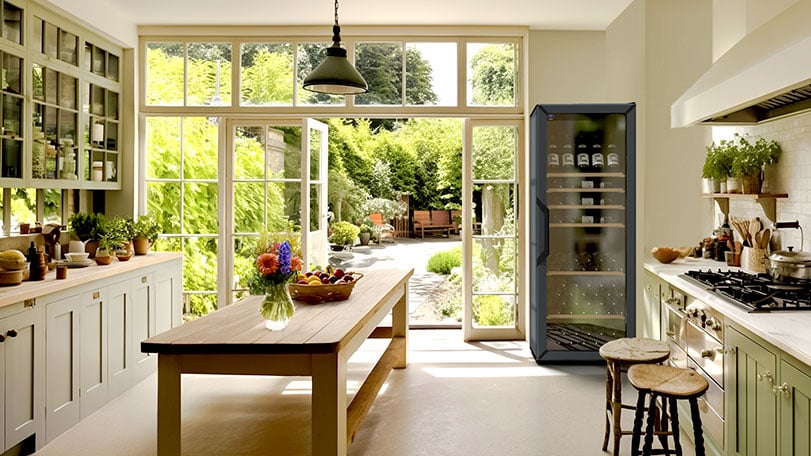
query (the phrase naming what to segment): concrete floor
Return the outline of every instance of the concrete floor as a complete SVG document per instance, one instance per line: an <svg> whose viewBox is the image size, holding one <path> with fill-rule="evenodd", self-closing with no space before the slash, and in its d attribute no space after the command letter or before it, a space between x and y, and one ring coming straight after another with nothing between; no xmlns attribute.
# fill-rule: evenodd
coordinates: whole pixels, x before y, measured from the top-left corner
<svg viewBox="0 0 811 456"><path fill-rule="evenodd" d="M349 455L380 456L462 455L467 456L572 455L608 455L601 451L604 426L604 368L599 366L537 366L525 342L497 342L463 343L460 330L412 330L410 334L409 367L392 372L349 448ZM184 455L307 455L310 451L310 381L306 378L185 375L182 386L182 442ZM156 454L156 375L151 376L48 444L37 456L81 456L144 456ZM348 368L350 397L384 346L384 340L370 340L353 357ZM622 456L630 454L630 437L623 437ZM693 448L686 448L685 455L694 455ZM625 395L633 403L633 390Z"/></svg>

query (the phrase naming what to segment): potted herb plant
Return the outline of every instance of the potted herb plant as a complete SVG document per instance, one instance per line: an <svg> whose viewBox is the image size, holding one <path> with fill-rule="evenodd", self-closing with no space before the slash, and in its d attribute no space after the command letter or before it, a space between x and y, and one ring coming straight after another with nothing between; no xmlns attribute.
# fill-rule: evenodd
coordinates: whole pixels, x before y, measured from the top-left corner
<svg viewBox="0 0 811 456"><path fill-rule="evenodd" d="M347 246L353 245L360 232L360 228L352 223L345 221L335 222L331 227L331 235L328 240L334 245L332 250L343 250Z"/></svg>
<svg viewBox="0 0 811 456"><path fill-rule="evenodd" d="M132 219L117 217L110 221L108 228L108 233L114 244L113 247L115 255L120 261L125 261L129 259L131 255L131 247L132 241L135 237L135 225Z"/></svg>
<svg viewBox="0 0 811 456"><path fill-rule="evenodd" d="M756 141L752 142L745 136L735 133L735 140L737 143L737 150L733 158L731 172L731 176L741 179L743 193L753 194L757 194L761 192L764 170L765 166L776 163L779 159L782 152L782 148L778 142L760 137Z"/></svg>
<svg viewBox="0 0 811 456"><path fill-rule="evenodd" d="M105 234L108 227L108 221L104 214L79 212L70 216L68 221L70 233L85 245L85 251L88 252L90 258L94 257L100 238Z"/></svg>
<svg viewBox="0 0 811 456"><path fill-rule="evenodd" d="M359 226L359 232L358 237L360 245L364 246L368 245L371 239L372 235L372 227L367 224L365 219ZM373 225L373 222L369 221L372 225Z"/></svg>
<svg viewBox="0 0 811 456"><path fill-rule="evenodd" d="M161 231L160 226L156 220L147 215L143 215L138 218L133 227L134 237L133 243L136 256L137 255L145 255L149 252L149 247L156 241Z"/></svg>
<svg viewBox="0 0 811 456"><path fill-rule="evenodd" d="M728 188L727 179L731 176L732 164L736 146L730 140L721 140L718 144L714 143L707 147L707 153L702 170L702 193L725 193L730 190Z"/></svg>

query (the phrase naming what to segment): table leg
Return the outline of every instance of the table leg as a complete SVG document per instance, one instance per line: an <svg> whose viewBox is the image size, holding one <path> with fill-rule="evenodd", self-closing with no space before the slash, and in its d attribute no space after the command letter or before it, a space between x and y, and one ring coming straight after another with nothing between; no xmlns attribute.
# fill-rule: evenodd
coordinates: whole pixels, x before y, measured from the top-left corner
<svg viewBox="0 0 811 456"><path fill-rule="evenodd" d="M405 368L408 362L407 358L408 346L408 303L407 299L409 291L407 282L404 286L404 292L402 297L394 306L392 310L392 337L403 337L405 342L402 346L402 349L398 357L398 362L394 364L393 368Z"/></svg>
<svg viewBox="0 0 811 456"><path fill-rule="evenodd" d="M312 355L312 456L344 456L347 451L347 423L346 360L338 353Z"/></svg>
<svg viewBox="0 0 811 456"><path fill-rule="evenodd" d="M158 354L158 375L157 432L158 456L179 456L181 447L181 422L180 418L181 378L180 363L178 357L173 355Z"/></svg>

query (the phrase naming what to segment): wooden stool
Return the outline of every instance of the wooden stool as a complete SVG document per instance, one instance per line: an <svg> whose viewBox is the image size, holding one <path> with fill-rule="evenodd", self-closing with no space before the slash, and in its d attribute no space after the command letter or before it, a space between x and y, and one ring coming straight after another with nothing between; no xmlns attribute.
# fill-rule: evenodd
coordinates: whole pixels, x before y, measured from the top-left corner
<svg viewBox="0 0 811 456"><path fill-rule="evenodd" d="M705 393L709 386L707 380L694 370L661 365L634 365L628 369L628 378L630 382L639 392L635 415L632 442L632 456L639 455L639 443L641 436L642 421L645 408L645 398L650 396L649 408L643 455L660 454L668 454L682 455L682 450L679 438L679 429L677 405L677 400L686 398L689 402L694 433L696 456L705 456L701 420L698 409L697 398ZM654 419L657 397L661 396L663 401L662 407L668 406L674 444L674 450L668 450L665 437L663 449L652 450L652 446L654 434Z"/></svg>
<svg viewBox="0 0 811 456"><path fill-rule="evenodd" d="M599 352L601 357L606 360L607 373L606 384L606 415L604 440L602 450L606 452L613 422L613 432L614 436L613 455L619 456L620 439L622 435L631 435L632 431L622 430L620 421L622 408L635 409L632 405L622 404L622 387L621 378L623 368L638 364L659 363L667 359L670 354L670 349L667 343L647 338L622 338L605 343L600 347Z"/></svg>

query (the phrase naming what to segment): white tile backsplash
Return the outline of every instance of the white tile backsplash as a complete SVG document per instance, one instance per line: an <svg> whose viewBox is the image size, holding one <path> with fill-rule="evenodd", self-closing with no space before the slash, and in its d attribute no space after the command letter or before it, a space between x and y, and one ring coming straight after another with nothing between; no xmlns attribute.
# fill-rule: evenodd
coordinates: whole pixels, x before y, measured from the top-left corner
<svg viewBox="0 0 811 456"><path fill-rule="evenodd" d="M779 221L789 221L798 220L800 224L810 234L803 239L803 250L811 250L811 111L784 119L768 122L760 125L736 127L735 131L743 134L777 140L781 144L783 152L779 162L767 171L766 179L767 191L774 193L788 193L788 199L777 200L777 217ZM732 200L730 204L730 215L749 218L758 216L763 219L765 215L758 203ZM800 234L798 230L780 230L784 245L800 245Z"/></svg>

